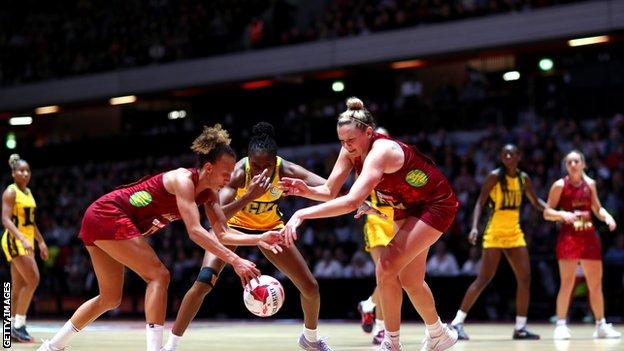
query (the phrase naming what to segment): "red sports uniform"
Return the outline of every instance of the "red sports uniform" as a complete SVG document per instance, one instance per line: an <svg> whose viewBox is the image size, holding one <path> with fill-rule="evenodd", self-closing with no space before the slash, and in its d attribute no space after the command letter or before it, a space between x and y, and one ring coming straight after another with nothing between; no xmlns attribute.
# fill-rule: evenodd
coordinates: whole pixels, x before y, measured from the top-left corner
<svg viewBox="0 0 624 351"><path fill-rule="evenodd" d="M558 206L565 211L576 212L578 219L572 224L562 223L560 229L557 239L556 248L556 255L558 260L565 259L576 259L601 260L601 241L595 230L592 220L591 213L591 202L592 194L589 185L583 180L579 186L575 186L570 183L569 177L564 178L564 184L559 201Z"/></svg>
<svg viewBox="0 0 624 351"><path fill-rule="evenodd" d="M79 236L86 246L93 246L95 240L125 240L140 236L150 236L171 222L181 218L177 205L176 197L165 189L163 182L164 172L153 176L145 177L134 183L122 186L109 193L104 195L89 206L84 215ZM197 195L195 200L198 206L207 202L211 197L212 192L208 189ZM189 169L192 173L193 184L197 184L199 176L197 169Z"/></svg>
<svg viewBox="0 0 624 351"><path fill-rule="evenodd" d="M459 204L449 183L445 177L436 166L434 162L416 149L397 140L375 132L371 143L378 139L386 139L396 141L403 150L405 156L403 166L396 172L389 174L384 174L380 182L374 189L381 205L391 206L394 210L394 219L399 220L411 216L416 217L437 230L443 232L449 228L453 221ZM359 157L354 160L356 173L360 175L363 165L363 161Z"/></svg>

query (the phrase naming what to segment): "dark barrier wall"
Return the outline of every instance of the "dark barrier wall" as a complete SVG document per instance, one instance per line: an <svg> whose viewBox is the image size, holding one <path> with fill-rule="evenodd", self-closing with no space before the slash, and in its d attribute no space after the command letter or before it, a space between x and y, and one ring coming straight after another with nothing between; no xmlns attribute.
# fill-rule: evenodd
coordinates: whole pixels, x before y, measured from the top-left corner
<svg viewBox="0 0 624 351"><path fill-rule="evenodd" d="M319 280L321 295L321 309L320 318L325 319L359 319L356 307L358 302L367 298L374 287L374 279L333 279ZM512 271L507 264L501 264L497 275L475 304L469 315L469 319L478 320L512 320L515 315L515 282ZM211 294L206 298L197 318L228 318L261 319L252 315L245 308L242 299L242 288L231 272L226 272L228 276L221 280ZM463 276L461 277L428 277L427 281L433 291L439 313L444 321L453 319L464 293L474 278ZM624 317L624 273L621 268L606 266L604 278L605 308L607 317L616 322ZM90 297L37 296L30 314L31 318L45 317L68 318L79 304ZM545 290L533 289L532 293L529 317L534 320L546 320L555 314L555 296L549 296ZM138 286L127 287L134 293L126 293L120 310L112 312L108 317L117 318L124 317L139 318L143 312L143 290ZM302 318L298 291L290 281L283 281L286 297L283 307L274 318L295 319ZM570 316L571 320L580 320L591 312L590 311L582 280L575 290ZM186 288L170 286L168 319L173 319ZM407 297L403 298L403 320L420 320ZM534 267L533 280L542 279L538 270Z"/></svg>

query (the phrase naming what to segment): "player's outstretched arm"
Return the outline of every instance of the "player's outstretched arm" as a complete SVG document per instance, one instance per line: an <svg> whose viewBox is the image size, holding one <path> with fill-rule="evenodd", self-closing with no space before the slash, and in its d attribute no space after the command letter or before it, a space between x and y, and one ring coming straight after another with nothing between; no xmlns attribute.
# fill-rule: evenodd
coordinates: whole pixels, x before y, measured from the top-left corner
<svg viewBox="0 0 624 351"><path fill-rule="evenodd" d="M283 230L285 243L288 246L292 245L297 238L296 229L305 219L334 217L345 214L356 210L365 200L375 186L380 182L386 167L385 162L387 158L384 155L384 148L373 148L365 160L361 174L357 179L354 184L346 195L330 200L324 203L313 206L296 211L290 219Z"/></svg>
<svg viewBox="0 0 624 351"><path fill-rule="evenodd" d="M352 164L347 155L347 152L343 149L341 149L339 156L329 177L326 181L319 185L315 186L311 186L303 180L298 178L284 177L280 180L279 185L286 195L291 195L304 197L318 201L327 201L335 198L338 194L352 168ZM317 179L312 181L319 181Z"/></svg>

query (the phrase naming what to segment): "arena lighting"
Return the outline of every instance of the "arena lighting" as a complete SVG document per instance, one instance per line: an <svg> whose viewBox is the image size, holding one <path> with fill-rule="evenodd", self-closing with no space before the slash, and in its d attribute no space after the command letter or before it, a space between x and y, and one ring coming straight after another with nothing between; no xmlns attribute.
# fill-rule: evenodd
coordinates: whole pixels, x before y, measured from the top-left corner
<svg viewBox="0 0 624 351"><path fill-rule="evenodd" d="M259 80L257 81L253 81L242 83L241 87L245 90L249 90L261 88L269 87L273 85L273 82L270 80Z"/></svg>
<svg viewBox="0 0 624 351"><path fill-rule="evenodd" d="M110 99L109 101L110 105L114 105L127 104L134 103L137 99L138 98L134 95L130 95L126 96L116 97Z"/></svg>
<svg viewBox="0 0 624 351"><path fill-rule="evenodd" d="M401 69L416 68L424 66L424 61L416 59L417 60L410 60L394 62L390 66L394 69Z"/></svg>
<svg viewBox="0 0 624 351"><path fill-rule="evenodd" d="M6 138L6 147L9 149L15 149L17 144L16 140L15 133L11 132L8 132Z"/></svg>
<svg viewBox="0 0 624 351"><path fill-rule="evenodd" d="M50 114L59 112L60 108L58 105L49 105L51 106L47 106L39 107L35 109L35 113L38 115L46 114Z"/></svg>
<svg viewBox="0 0 624 351"><path fill-rule="evenodd" d="M171 120L179 119L184 118L187 116L187 112L184 110L175 110L168 113L168 119Z"/></svg>
<svg viewBox="0 0 624 351"><path fill-rule="evenodd" d="M604 35L602 36L598 36L582 38L573 39L568 41L568 45L572 47L573 47L596 44L600 43L604 43L610 41L610 37L608 35Z"/></svg>
<svg viewBox="0 0 624 351"><path fill-rule="evenodd" d="M13 126L17 126L28 125L32 124L33 120L31 116L16 116L18 117L13 117L9 119L9 124Z"/></svg>
<svg viewBox="0 0 624 351"><path fill-rule="evenodd" d="M345 87L345 86L343 82L338 80L339 81L334 81L332 84L332 90L335 92L340 92L344 91Z"/></svg>
<svg viewBox="0 0 624 351"><path fill-rule="evenodd" d="M554 62L549 58L543 58L539 61L538 65L540 69L541 70L545 72L550 71L554 66Z"/></svg>
<svg viewBox="0 0 624 351"><path fill-rule="evenodd" d="M517 71L509 71L503 74L503 79L506 81L514 81L520 79L520 73Z"/></svg>

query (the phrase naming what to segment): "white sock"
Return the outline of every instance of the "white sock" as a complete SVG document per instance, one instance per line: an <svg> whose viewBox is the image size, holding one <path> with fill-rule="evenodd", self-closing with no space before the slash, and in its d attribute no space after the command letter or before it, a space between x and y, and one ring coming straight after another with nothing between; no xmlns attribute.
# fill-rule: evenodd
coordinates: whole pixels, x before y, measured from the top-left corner
<svg viewBox="0 0 624 351"><path fill-rule="evenodd" d="M516 321L515 328L516 330L520 330L526 327L527 321L527 317L525 316L516 316Z"/></svg>
<svg viewBox="0 0 624 351"><path fill-rule="evenodd" d="M464 323L467 313L460 310L458 310L456 315L452 322L451 321L451 325L456 325Z"/></svg>
<svg viewBox="0 0 624 351"><path fill-rule="evenodd" d="M163 348L167 351L176 351L182 338L182 336L178 336L174 334L171 332L169 336L165 347Z"/></svg>
<svg viewBox="0 0 624 351"><path fill-rule="evenodd" d="M392 343L395 344L399 343L400 337L400 330L395 331L395 332L386 331L384 335L384 340Z"/></svg>
<svg viewBox="0 0 624 351"><path fill-rule="evenodd" d="M556 323L556 326L566 326L566 320L564 319L558 319Z"/></svg>
<svg viewBox="0 0 624 351"><path fill-rule="evenodd" d="M146 331L147 351L160 351L162 347L163 333L163 326L155 324L146 324Z"/></svg>
<svg viewBox="0 0 624 351"><path fill-rule="evenodd" d="M443 330L443 327L439 317L438 319L434 324L430 325L425 324L431 338L436 337L442 334Z"/></svg>
<svg viewBox="0 0 624 351"><path fill-rule="evenodd" d="M15 314L14 325L15 328L20 328L26 324L26 316L24 315Z"/></svg>
<svg viewBox="0 0 624 351"><path fill-rule="evenodd" d="M606 319L604 318L601 319L596 321L596 325L599 326L606 324Z"/></svg>
<svg viewBox="0 0 624 351"><path fill-rule="evenodd" d="M372 333L375 335L381 331L381 330L385 330L385 326L384 321L379 319L375 319L375 322Z"/></svg>
<svg viewBox="0 0 624 351"><path fill-rule="evenodd" d="M50 341L49 344L53 349L62 349L66 347L68 343L80 330L77 329L69 319L61 329L54 336Z"/></svg>
<svg viewBox="0 0 624 351"><path fill-rule="evenodd" d="M375 309L376 305L373 301L371 296L370 295L368 299L361 302L362 311L366 313L370 313L371 312Z"/></svg>
<svg viewBox="0 0 624 351"><path fill-rule="evenodd" d="M304 326L303 329L304 338L305 337L307 341L312 342L317 342L318 340L317 329L309 329Z"/></svg>

